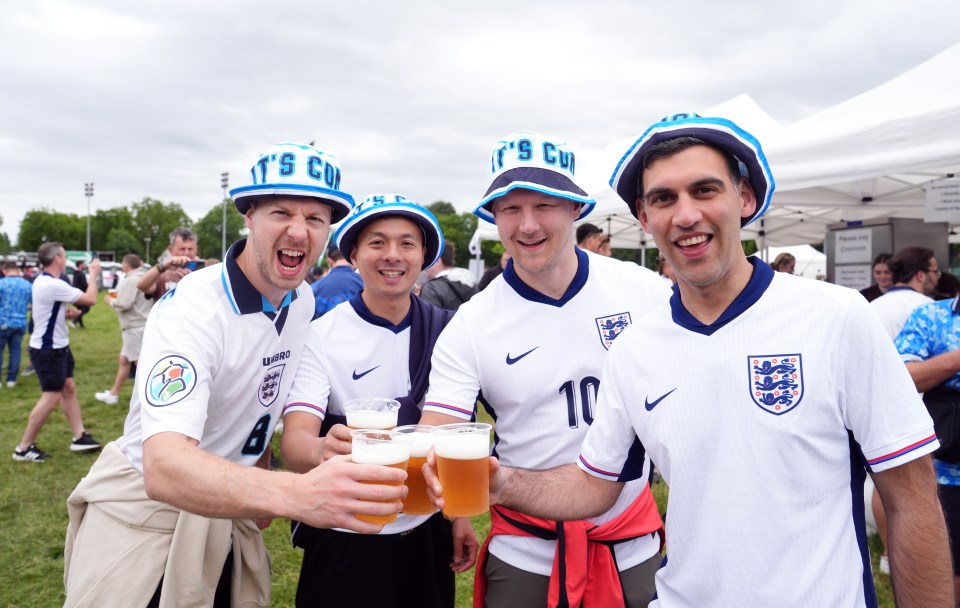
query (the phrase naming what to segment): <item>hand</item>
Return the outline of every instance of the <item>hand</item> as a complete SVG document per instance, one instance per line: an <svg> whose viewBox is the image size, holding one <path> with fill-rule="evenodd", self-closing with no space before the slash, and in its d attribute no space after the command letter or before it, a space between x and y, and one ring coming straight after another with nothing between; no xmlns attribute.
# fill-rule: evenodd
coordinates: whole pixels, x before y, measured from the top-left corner
<svg viewBox="0 0 960 608"><path fill-rule="evenodd" d="M406 486L402 484L406 477L406 471L385 466L354 464L348 456L340 455L334 457L308 472L296 477L293 499L294 518L318 528L343 528L366 534L377 534L383 526L356 519L355 514L387 516L399 512L407 492Z"/></svg>
<svg viewBox="0 0 960 608"><path fill-rule="evenodd" d="M105 304L109 306L112 306L114 301L116 298L108 294L105 294L103 299Z"/></svg>
<svg viewBox="0 0 960 608"><path fill-rule="evenodd" d="M450 564L451 570L456 573L464 572L470 568L476 563L479 546L479 542L471 523L468 518L455 518L452 523L453 545L453 558Z"/></svg>
<svg viewBox="0 0 960 608"><path fill-rule="evenodd" d="M442 511L445 504L442 494L442 486L436 471L436 457L435 452L432 448L427 455L426 461L422 469L427 488L427 494L433 504ZM498 504L496 500L507 485L508 471L501 467L497 458L490 456L489 460L490 488L490 505Z"/></svg>
<svg viewBox="0 0 960 608"><path fill-rule="evenodd" d="M88 267L89 275L93 280L100 275L101 271L101 262L99 258L94 258L90 263Z"/></svg>
<svg viewBox="0 0 960 608"><path fill-rule="evenodd" d="M66 319L71 320L76 318L80 316L81 312L79 309L68 307L65 312Z"/></svg>
<svg viewBox="0 0 960 608"><path fill-rule="evenodd" d="M352 445L350 433L351 429L343 424L335 424L324 437L321 455L321 462L325 461L337 455L348 455L352 453Z"/></svg>
<svg viewBox="0 0 960 608"><path fill-rule="evenodd" d="M173 270L182 278L191 272L191 271L183 267L190 261L195 261L195 259L188 256L172 256L164 262L164 271Z"/></svg>

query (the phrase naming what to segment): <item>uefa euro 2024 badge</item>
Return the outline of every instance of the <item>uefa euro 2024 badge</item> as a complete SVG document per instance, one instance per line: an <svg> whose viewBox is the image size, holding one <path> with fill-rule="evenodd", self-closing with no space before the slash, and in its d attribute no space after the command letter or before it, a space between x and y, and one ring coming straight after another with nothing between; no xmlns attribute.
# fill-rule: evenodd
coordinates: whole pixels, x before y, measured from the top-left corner
<svg viewBox="0 0 960 608"><path fill-rule="evenodd" d="M748 366L751 397L758 406L765 411L777 415L782 415L797 407L802 399L804 386L801 354L785 354L781 355L748 356Z"/></svg>
<svg viewBox="0 0 960 608"><path fill-rule="evenodd" d="M615 338L632 323L630 312L623 312L595 319L601 341L605 349L609 349Z"/></svg>
<svg viewBox="0 0 960 608"><path fill-rule="evenodd" d="M162 407L174 404L186 398L192 391L196 385L197 375L193 365L186 359L180 356L167 356L158 361L150 370L146 388L146 399L149 404L158 407Z"/></svg>

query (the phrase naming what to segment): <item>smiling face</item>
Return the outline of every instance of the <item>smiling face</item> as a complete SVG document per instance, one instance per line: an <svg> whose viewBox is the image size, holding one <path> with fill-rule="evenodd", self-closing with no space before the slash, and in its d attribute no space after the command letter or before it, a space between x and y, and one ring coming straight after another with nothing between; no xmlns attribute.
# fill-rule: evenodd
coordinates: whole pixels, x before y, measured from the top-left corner
<svg viewBox="0 0 960 608"><path fill-rule="evenodd" d="M288 292L301 284L312 266L316 263L328 236L332 211L330 206L312 198L277 196L255 202L247 212L245 218L246 225L250 232L247 244L238 261L245 274L257 290L276 306Z"/></svg>
<svg viewBox="0 0 960 608"><path fill-rule="evenodd" d="M424 261L425 249L422 230L416 222L400 216L391 216L375 220L364 227L356 241L350 259L360 274L364 284L363 295L365 303L375 312L376 303L390 300L407 301L412 287L418 277Z"/></svg>
<svg viewBox="0 0 960 608"><path fill-rule="evenodd" d="M493 204L492 209L501 242L512 258L517 273L527 284L536 287L537 278L571 269L576 273L577 261L576 252L573 246L574 230L573 222L579 215L580 206L570 201L525 189L517 189L499 198Z"/></svg>
<svg viewBox="0 0 960 608"><path fill-rule="evenodd" d="M874 265L873 270L873 277L875 282L881 290L885 291L887 289L893 284L892 273L886 262L881 262Z"/></svg>
<svg viewBox="0 0 960 608"><path fill-rule="evenodd" d="M673 268L679 282L693 288L704 288L723 283L734 269L750 271L740 241L741 220L752 213L756 205L756 199L746 179L734 184L723 155L708 146L697 145L652 162L643 172L642 180L644 191L638 203L639 217L644 230L651 234L661 252Z"/></svg>

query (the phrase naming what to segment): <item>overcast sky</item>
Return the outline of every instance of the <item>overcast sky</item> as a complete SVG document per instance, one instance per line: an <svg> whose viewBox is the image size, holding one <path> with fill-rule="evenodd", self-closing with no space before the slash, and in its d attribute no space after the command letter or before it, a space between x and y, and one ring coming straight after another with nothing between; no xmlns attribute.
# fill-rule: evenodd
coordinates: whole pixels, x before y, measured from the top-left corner
<svg viewBox="0 0 960 608"><path fill-rule="evenodd" d="M960 41L960 1L837 0L712 2L705 0L560 2L489 0L483 3L424 1L324 2L165 0L161 2L34 0L0 3L0 230L15 240L23 213L40 206L85 215L84 182L95 182L94 210L124 205L149 197L179 204L196 219L221 201L220 173L228 170L235 188L263 149L278 141L312 141L342 162L343 188L359 199L372 192L399 192L421 203L447 200L469 211L487 187L487 158L497 138L524 128L565 138L577 152L578 169L608 174L614 167L589 166L606 145L640 133L666 112L705 109L745 92L784 126L877 86Z"/></svg>

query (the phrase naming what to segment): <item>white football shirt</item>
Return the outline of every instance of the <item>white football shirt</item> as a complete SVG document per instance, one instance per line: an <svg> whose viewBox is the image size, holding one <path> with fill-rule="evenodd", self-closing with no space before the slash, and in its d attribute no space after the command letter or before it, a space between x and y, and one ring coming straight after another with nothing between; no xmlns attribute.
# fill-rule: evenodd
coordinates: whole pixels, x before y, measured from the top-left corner
<svg viewBox="0 0 960 608"><path fill-rule="evenodd" d="M656 274L637 265L577 250L580 268L566 294L556 301L523 284L510 262L502 275L460 308L438 340L434 352L430 385L423 409L470 420L479 397L496 422L494 453L505 465L537 470L573 463L594 415L594 406L601 379L602 363L613 340L652 308L668 300L670 290ZM550 575L556 541L501 535L491 540L490 552L513 566L543 575ZM628 467L636 480L627 484L613 509L591 521L602 523L614 518L647 489L644 472L650 468L642 456ZM651 535L615 546L619 569L625 570L657 553L660 541Z"/></svg>
<svg viewBox="0 0 960 608"><path fill-rule="evenodd" d="M906 286L894 286L881 296L869 303L880 319L885 330L892 340L895 340L911 313L919 306L935 300Z"/></svg>
<svg viewBox="0 0 960 608"><path fill-rule="evenodd" d="M606 361L597 415L584 443L578 465L588 473L607 479L617 479L636 436L671 488L667 519L667 564L657 573L658 606L853 606L876 605L864 521L863 483L866 463L875 471L883 471L933 451L938 446L931 421L902 362L866 301L856 291L774 271L753 257L754 271L750 283L714 325L703 326L686 311L676 295L618 340Z"/></svg>
<svg viewBox="0 0 960 608"><path fill-rule="evenodd" d="M46 350L65 348L70 344L65 319L66 305L75 302L84 292L64 281L44 272L34 279L32 286L32 317L34 328L29 341L29 348Z"/></svg>
<svg viewBox="0 0 960 608"><path fill-rule="evenodd" d="M375 315L365 305L359 295L337 306L311 323L305 352L296 375L284 412L302 411L323 419L327 413L344 415L343 404L352 399L362 397L380 397L395 398L409 393L411 381L409 371L410 314L398 325ZM385 525L380 534L396 534L410 530L429 519L430 515L413 516L401 513L395 521Z"/></svg>
<svg viewBox="0 0 960 608"><path fill-rule="evenodd" d="M247 242L241 239L230 248L225 262L190 273L153 306L145 329L136 386L119 446L142 474L142 442L159 432L173 431L198 440L201 449L236 463L252 467L267 449L301 357L309 323L314 313L314 297L307 283L288 293L278 311L255 289L237 265L236 258Z"/></svg>

